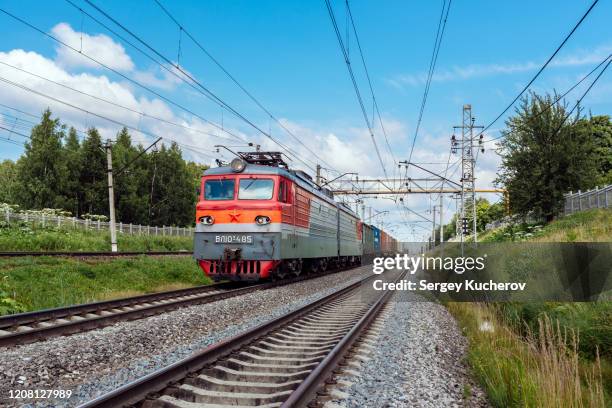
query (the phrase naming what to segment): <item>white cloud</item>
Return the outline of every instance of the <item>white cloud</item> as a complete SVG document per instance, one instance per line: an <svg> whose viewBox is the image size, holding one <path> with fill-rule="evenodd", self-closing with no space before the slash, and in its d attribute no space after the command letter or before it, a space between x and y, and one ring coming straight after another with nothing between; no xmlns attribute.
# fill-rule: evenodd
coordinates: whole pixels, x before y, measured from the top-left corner
<svg viewBox="0 0 612 408"><path fill-rule="evenodd" d="M539 62L528 61L527 62L500 64L473 64L465 66L455 66L449 69L439 71L432 76L432 81L437 82L444 82L469 79L495 75L508 75L521 72L533 71L542 67L543 61ZM612 45L603 45L593 50L577 52L571 55L554 59L550 63L549 67L568 67L599 63L612 52ZM387 82L394 87L402 89L405 86L420 86L426 83L427 77L427 73L419 73L417 74L400 74L388 79Z"/></svg>
<svg viewBox="0 0 612 408"><path fill-rule="evenodd" d="M132 60L126 53L124 47L120 44L115 42L109 37L103 34L92 35L85 33L74 31L70 25L66 23L60 23L52 28L51 32L60 40L69 46L81 51L86 54L112 68L121 71L130 71L134 69L134 64ZM57 55L56 60L62 66L68 68L86 67L89 68L101 68L98 64L60 44L56 49Z"/></svg>
<svg viewBox="0 0 612 408"><path fill-rule="evenodd" d="M0 61L44 77L64 85L132 109L135 113L73 91L28 74L0 64L0 77L5 78L34 90L143 131L166 137L173 139L196 148L185 152L187 157L201 161L211 162L210 157L203 157L201 151L210 154L214 145L224 140L214 136L223 134L212 125L195 118L178 116L166 103L158 99L137 96L129 86L123 83L113 81L104 75L97 75L89 73L70 73L56 62L37 53L17 49L7 52L0 52ZM85 129L95 125L104 138L114 138L121 126L117 124L21 89L0 81L0 103L28 112L39 113L49 106L55 116L60 117L63 122L78 129ZM142 112L191 128L186 129L145 117L135 112ZM151 137L141 132L130 130L134 140L143 143L150 142Z"/></svg>
<svg viewBox="0 0 612 408"><path fill-rule="evenodd" d="M137 81L143 84L165 90L172 90L183 81L179 77L185 78L185 74L180 71L173 65L163 64L166 69L158 68L154 70L142 71L134 71L132 77ZM185 71L188 75L194 77L182 67L181 70Z"/></svg>

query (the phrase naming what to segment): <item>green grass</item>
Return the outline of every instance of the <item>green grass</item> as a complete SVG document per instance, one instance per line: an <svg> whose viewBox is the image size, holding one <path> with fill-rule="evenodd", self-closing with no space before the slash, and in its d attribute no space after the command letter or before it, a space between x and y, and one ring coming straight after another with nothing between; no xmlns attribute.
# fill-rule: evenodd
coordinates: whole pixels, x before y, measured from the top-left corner
<svg viewBox="0 0 612 408"><path fill-rule="evenodd" d="M612 393L612 302L586 302L582 303L538 302L523 303L513 302L484 305L480 304L448 304L449 309L459 321L470 341L469 359L472 368L486 390L492 403L498 407L513 406L605 406L604 399L610 400ZM526 224L513 225L486 232L479 236L479 242L612 242L612 208L586 211L560 218L546 225ZM484 320L495 322L497 329L494 333L482 332L477 325ZM563 398L552 398L550 394L557 394Z"/></svg>
<svg viewBox="0 0 612 408"><path fill-rule="evenodd" d="M110 251L110 239L107 231L90 230L66 228L57 229L53 227L35 228L25 225L12 225L8 227L4 224L0 224L0 251ZM191 251L193 247L193 236L167 236L118 234L118 246L120 251L175 251L182 250Z"/></svg>
<svg viewBox="0 0 612 408"><path fill-rule="evenodd" d="M560 328L549 318L539 319L537 337L530 333L524 336L520 335L497 314L494 305L471 303L451 303L446 306L457 320L464 334L469 339L468 361L474 374L485 390L492 405L498 407L606 407L606 398L603 384L610 379L602 376L602 365L597 357L594 362L581 360L578 351L579 337ZM487 322L486 331L481 325Z"/></svg>
<svg viewBox="0 0 612 408"><path fill-rule="evenodd" d="M210 283L191 256L173 256L155 257L139 256L134 258L90 259L84 261L71 258L43 257L32 257L0 259L0 314L37 310L153 292Z"/></svg>
<svg viewBox="0 0 612 408"><path fill-rule="evenodd" d="M541 242L612 242L612 209L594 209L559 218L546 225L538 224L517 224L487 231L478 236L479 242L505 242L518 241Z"/></svg>

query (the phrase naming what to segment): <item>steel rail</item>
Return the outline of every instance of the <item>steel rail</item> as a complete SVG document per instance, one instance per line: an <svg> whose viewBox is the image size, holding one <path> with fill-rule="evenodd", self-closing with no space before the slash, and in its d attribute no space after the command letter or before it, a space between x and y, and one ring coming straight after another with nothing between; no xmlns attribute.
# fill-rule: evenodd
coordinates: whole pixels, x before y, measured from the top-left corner
<svg viewBox="0 0 612 408"><path fill-rule="evenodd" d="M200 296L164 302L145 306L141 303L123 307L129 310L120 310L113 307L113 311L103 310L109 314L97 314L83 317L77 314L70 315L72 319L77 318L77 320L67 320L58 324L52 324L20 331L16 331L0 335L0 347L12 346L30 343L57 336L73 334L107 326L122 321L138 319L151 316L165 312L192 305L209 303L263 289L269 284L263 284L255 286L249 286L208 295L204 294Z"/></svg>
<svg viewBox="0 0 612 408"><path fill-rule="evenodd" d="M120 308L136 304L195 294L204 293L220 289L225 289L231 287L229 283L217 283L219 284L205 285L182 289L146 294L130 297L89 303L48 309L10 315L0 316L0 329L10 328L19 325L23 325L82 314L99 312L106 309Z"/></svg>
<svg viewBox="0 0 612 408"><path fill-rule="evenodd" d="M311 401L315 398L317 391L324 387L325 383L332 375L338 364L346 355L353 345L378 315L384 305L389 299L393 292L387 290L369 309L323 360L303 381L298 387L281 406L281 408L286 408L306 406ZM401 279L402 275L397 279Z"/></svg>
<svg viewBox="0 0 612 408"><path fill-rule="evenodd" d="M239 296L259 290L268 289L319 277L349 269L336 269L316 274L301 275L298 277L235 288L236 283L228 282L216 284L149 294L132 297L17 314L0 317L0 347L5 347L31 343L62 335L68 335L108 326L119 322L139 319L189 306L210 303L229 298Z"/></svg>
<svg viewBox="0 0 612 408"><path fill-rule="evenodd" d="M286 326L320 309L320 307L328 304L358 289L363 283L372 279L377 276L371 275L363 279L300 308L227 339L214 344L190 356L83 404L78 408L93 408L118 407L136 405L150 397L154 398L165 389L173 386L190 375L204 369L237 353L241 348L250 345L271 334L278 329ZM389 298L390 294L386 292L368 310L340 341L317 367L294 392L300 392L293 398L299 401L303 401L311 396L333 369L346 352L377 315L383 305ZM286 404L282 406L294 406Z"/></svg>

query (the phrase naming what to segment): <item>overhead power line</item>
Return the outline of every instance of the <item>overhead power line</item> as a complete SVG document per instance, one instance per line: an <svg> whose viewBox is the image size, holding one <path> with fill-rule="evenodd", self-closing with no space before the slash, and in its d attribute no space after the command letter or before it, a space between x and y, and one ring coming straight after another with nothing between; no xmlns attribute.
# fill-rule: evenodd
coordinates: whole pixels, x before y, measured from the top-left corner
<svg viewBox="0 0 612 408"><path fill-rule="evenodd" d="M246 117L216 94L209 89L189 73L173 62L154 48L152 46L130 30L125 26L95 4L90 0L85 0L88 4L111 21L152 52L168 64L175 67L183 75L204 92L211 97L214 101L257 131L271 140L287 152L288 155L301 162L309 168L314 171L316 170L299 157L299 155L287 146L283 144Z"/></svg>
<svg viewBox="0 0 612 408"><path fill-rule="evenodd" d="M246 95L264 112L284 130L289 135L294 139L310 153L315 157L318 157L322 163L331 168L333 167L320 158L320 154L315 153L312 149L305 144L272 113L243 85L206 49L177 19L159 0L154 0L155 2L160 8L179 28L181 33L183 33L192 40L195 45L206 55L210 58L213 63Z"/></svg>
<svg viewBox="0 0 612 408"><path fill-rule="evenodd" d="M14 131L14 130L7 128L3 126L0 126L0 129L7 131L11 134L13 134L29 139L31 139L31 137L22 133Z"/></svg>
<svg viewBox="0 0 612 408"><path fill-rule="evenodd" d="M378 158L384 174L388 178L387 172L378 147L371 124L366 111L363 99L360 92L350 61L348 53L346 49L331 5L329 0L325 0L326 6L336 34L337 40L344 58L345 64L347 67L362 113L370 134Z"/></svg>
<svg viewBox="0 0 612 408"><path fill-rule="evenodd" d="M15 66L2 61L0 61L1 64L48 82L80 94L128 111L163 123L188 130L205 135L228 140L232 140L230 138L203 131L199 129L179 124L175 122L164 119L126 106L97 96L80 90L61 83L42 76Z"/></svg>
<svg viewBox="0 0 612 408"><path fill-rule="evenodd" d="M60 44L73 52L81 55L87 59L121 77L132 84L150 93L181 110L188 113L226 133L235 137L241 141L245 140L235 135L213 122L207 119L178 103L143 84L138 81L131 78L117 70L79 50L71 46L52 35L4 9L0 8L0 11L15 20L27 26L45 36Z"/></svg>
<svg viewBox="0 0 612 408"><path fill-rule="evenodd" d="M496 118L483 128L483 129L476 137L480 136L502 117L514 104L521 96L533 83L549 64L562 48L590 13L595 6L600 0L594 0L588 9L565 37L561 43L538 71L516 96L504 109Z"/></svg>
<svg viewBox="0 0 612 408"><path fill-rule="evenodd" d="M583 82L601 67L605 63L612 58L612 54L610 54L595 67L589 73L585 75L577 82L565 92L559 96L553 101L550 103L534 116L535 119L552 108L556 104L566 96ZM505 136L501 135L494 138L488 139L483 142L486 143L494 141L502 138Z"/></svg>
<svg viewBox="0 0 612 408"><path fill-rule="evenodd" d="M203 150L197 146L188 145L171 138L165 137L164 139L175 143L183 149L204 157L208 159L216 159L211 154L212 151ZM0 115L8 116L33 125L31 126L21 125L21 129L24 130L31 131L32 127L39 124L36 122L30 121L0 112ZM28 116L35 118L40 118L40 116L27 112L18 109L8 105L0 104L0 106L10 109L14 110ZM76 129L76 131L85 135L88 133L86 131ZM18 135L25 137L30 138L32 137L21 134Z"/></svg>
<svg viewBox="0 0 612 408"><path fill-rule="evenodd" d="M584 98L591 90L597 82L603 75L612 62L612 59L610 59L601 71L585 91L582 95L576 102L574 106L559 125L553 134L553 136L557 134L562 127L566 121L572 114L574 111L580 104Z"/></svg>
<svg viewBox="0 0 612 408"><path fill-rule="evenodd" d="M366 76L371 94L376 113L385 139L386 145L392 158L395 164L397 162L392 149L389 143L388 138L380 112L377 99L374 91L372 83L367 66L364 55L356 28L352 13L349 5L349 1L346 0L346 6L348 14L353 30L355 37L356 43L359 51ZM347 48L348 46L348 35L347 37ZM348 54L348 48L347 50L347 56Z"/></svg>
<svg viewBox="0 0 612 408"><path fill-rule="evenodd" d="M14 140L8 138L0 137L0 141L1 141L12 144L18 146L23 147L24 143L21 143L15 140Z"/></svg>
<svg viewBox="0 0 612 408"><path fill-rule="evenodd" d="M55 97L48 95L2 77L0 77L0 81L37 95L42 97L67 106L80 111L110 122L122 127L124 127L133 131L141 133L157 139L161 137L161 136L151 132L138 129L133 126L123 123L122 122L83 108ZM180 146L182 144L177 141L167 137L163 137L163 139L176 143Z"/></svg>
<svg viewBox="0 0 612 408"><path fill-rule="evenodd" d="M408 161L411 162L412 157L420 128L428 96L440 49L452 0L449 0L448 3L444 0L440 16L432 53L425 87L422 99L417 122L415 129Z"/></svg>

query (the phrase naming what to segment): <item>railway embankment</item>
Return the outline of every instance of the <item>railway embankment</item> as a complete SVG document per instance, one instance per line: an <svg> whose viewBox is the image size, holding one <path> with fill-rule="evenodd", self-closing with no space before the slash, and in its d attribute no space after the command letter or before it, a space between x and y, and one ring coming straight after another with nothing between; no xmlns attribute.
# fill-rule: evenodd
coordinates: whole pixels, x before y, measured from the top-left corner
<svg viewBox="0 0 612 408"><path fill-rule="evenodd" d="M211 282L201 271L191 256L138 256L125 258L32 257L0 258L0 315L45 309L119 298L207 284Z"/></svg>
<svg viewBox="0 0 612 408"><path fill-rule="evenodd" d="M472 303L449 303L447 308L457 320L462 331L469 341L468 361L473 373L480 381L494 406L584 406L601 407L608 406L612 396L612 302L606 301L588 302L550 302ZM612 242L612 209L600 209L581 212L560 218L548 224L515 224L487 232L480 238L480 242L516 242L533 243L556 242Z"/></svg>

